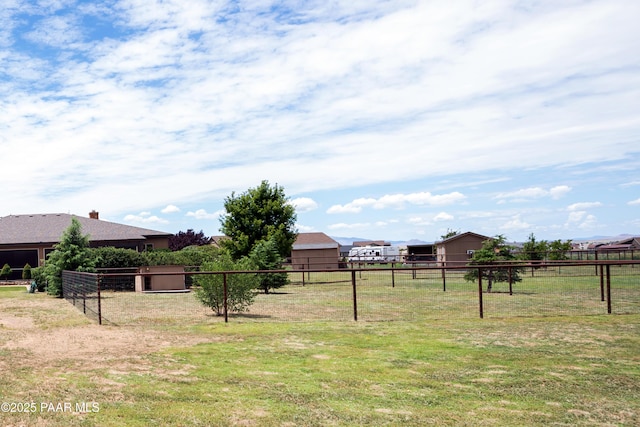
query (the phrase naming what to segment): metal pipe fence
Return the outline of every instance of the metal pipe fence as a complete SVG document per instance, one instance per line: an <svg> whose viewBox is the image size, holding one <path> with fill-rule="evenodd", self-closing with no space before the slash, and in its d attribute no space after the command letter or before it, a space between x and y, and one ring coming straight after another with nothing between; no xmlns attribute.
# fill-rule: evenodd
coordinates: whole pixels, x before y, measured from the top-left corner
<svg viewBox="0 0 640 427"><path fill-rule="evenodd" d="M138 292L111 287L107 289L101 288L102 284L134 277L126 274L97 274L65 272L63 276L63 292L66 299L100 323L127 324L153 323L158 324L192 323L216 321L248 322L253 321L351 321L432 320L447 318L484 318L491 317L587 315L640 313L640 261L574 262L443 267L420 267L413 265L372 268L343 268L327 270L277 270L288 275L289 284L266 293L257 293L247 312L233 313L227 302L233 298L233 275L263 275L271 272L188 272L194 283L190 289L156 292ZM196 299L198 275L222 275L223 308L219 316ZM475 271L477 279L469 281L464 276ZM498 281L498 271L507 274Z"/></svg>

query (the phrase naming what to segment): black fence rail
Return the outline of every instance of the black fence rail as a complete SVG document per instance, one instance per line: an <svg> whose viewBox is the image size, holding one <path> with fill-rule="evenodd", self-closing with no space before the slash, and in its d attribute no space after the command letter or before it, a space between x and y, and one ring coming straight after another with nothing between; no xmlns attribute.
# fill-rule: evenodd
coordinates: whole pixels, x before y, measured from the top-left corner
<svg viewBox="0 0 640 427"><path fill-rule="evenodd" d="M248 311L243 313L233 313L226 302L219 316L196 299L197 275L222 275L224 285L233 282L231 275L262 275L268 272L187 272L187 278L195 279L192 288L151 292L138 292L113 288L101 289L102 284L130 274L95 274L64 272L63 289L65 298L100 323L127 324L226 321L242 322L255 321L354 321L375 321L496 317L586 315L640 313L640 261L618 261L514 264L466 267L444 267L405 265L371 268L341 268L329 270L279 271L288 273L289 284L266 294L258 293ZM504 281L488 280L498 270L510 272ZM467 281L464 275L476 271L477 280ZM225 285L224 295L229 298L235 291Z"/></svg>

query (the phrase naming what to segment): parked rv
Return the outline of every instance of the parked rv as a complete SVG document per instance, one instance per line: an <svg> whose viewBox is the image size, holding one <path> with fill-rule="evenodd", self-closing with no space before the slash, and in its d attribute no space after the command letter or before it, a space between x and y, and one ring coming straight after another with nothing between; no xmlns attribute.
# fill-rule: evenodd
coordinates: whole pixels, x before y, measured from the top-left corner
<svg viewBox="0 0 640 427"><path fill-rule="evenodd" d="M365 246L363 247L355 247L350 250L348 256L348 262L354 262L379 263L396 262L400 262L400 249L396 246Z"/></svg>

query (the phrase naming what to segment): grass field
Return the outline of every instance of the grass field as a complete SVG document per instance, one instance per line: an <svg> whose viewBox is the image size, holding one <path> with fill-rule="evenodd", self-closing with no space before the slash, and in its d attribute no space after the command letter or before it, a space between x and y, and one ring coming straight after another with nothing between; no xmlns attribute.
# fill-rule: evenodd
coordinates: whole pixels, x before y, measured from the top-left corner
<svg viewBox="0 0 640 427"><path fill-rule="evenodd" d="M211 317L138 323L132 326L98 326L65 301L40 294L28 294L24 288L1 287L0 292L0 390L3 406L0 425L57 426L344 426L370 425L543 426L640 426L640 314L493 318L442 314L436 318L417 318L411 321L254 321L253 317L239 318L227 324Z"/></svg>
<svg viewBox="0 0 640 427"><path fill-rule="evenodd" d="M364 321L407 321L436 320L445 318L476 319L480 317L478 284L464 281L462 271L447 271L444 280L440 270L400 270L396 271L371 269L356 272L357 319ZM523 272L522 281L514 284L510 293L508 283L494 283L492 292L483 292L483 316L487 318L525 316L595 315L608 313L607 301L603 299L600 278L592 266L558 267ZM350 271L312 273L291 273L292 284L267 295L259 294L247 313L231 317L231 322L255 321L350 321L354 319L353 290ZM102 293L102 315L105 322L120 325L155 323L214 322L211 311L200 304L192 294L151 294L106 291ZM640 267L636 266L614 267L611 274L612 314L640 314Z"/></svg>

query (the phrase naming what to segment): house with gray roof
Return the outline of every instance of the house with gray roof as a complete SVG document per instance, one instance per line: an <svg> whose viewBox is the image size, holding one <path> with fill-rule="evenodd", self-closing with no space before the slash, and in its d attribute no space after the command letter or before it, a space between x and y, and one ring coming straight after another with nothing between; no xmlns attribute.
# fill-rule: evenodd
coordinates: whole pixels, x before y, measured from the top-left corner
<svg viewBox="0 0 640 427"><path fill-rule="evenodd" d="M48 253L54 250L54 246L59 242L64 232L71 224L73 217L81 224L83 235L89 235L90 247L110 246L120 248L126 248L141 251L148 249L165 249L169 248L170 233L126 225L100 220L98 212L91 211L88 218L69 214L37 214L11 215L4 217L0 217L0 267L7 263L13 270L12 278L20 278L23 267L28 263L32 267L41 266Z"/></svg>

